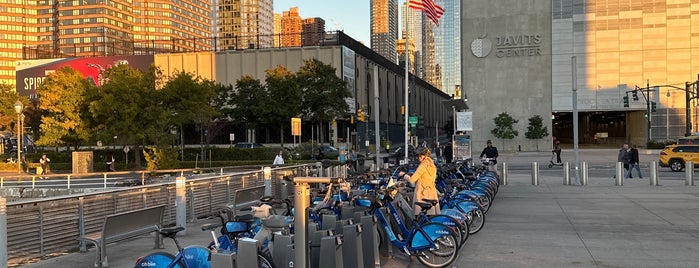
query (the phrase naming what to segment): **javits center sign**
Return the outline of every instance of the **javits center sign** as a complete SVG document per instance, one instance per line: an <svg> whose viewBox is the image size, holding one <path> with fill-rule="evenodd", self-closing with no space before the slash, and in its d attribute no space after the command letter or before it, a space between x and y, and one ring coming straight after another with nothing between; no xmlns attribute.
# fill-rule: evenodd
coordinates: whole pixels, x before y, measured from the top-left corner
<svg viewBox="0 0 699 268"><path fill-rule="evenodd" d="M79 58L67 58L32 60L24 60L16 62L16 91L22 96L27 96L31 99L35 99L38 97L36 89L46 78L50 74L64 67L69 67L77 71L94 84L99 87L104 83L103 72L113 66L124 64L128 65L135 69L147 71L149 67L154 61L153 55L140 55L136 56L128 55L124 56L91 57Z"/></svg>
<svg viewBox="0 0 699 268"><path fill-rule="evenodd" d="M540 34L526 34L524 35L510 35L498 36L494 38L494 42L484 36L473 40L471 44L471 50L474 56L481 58L487 57L491 52L491 50L495 49L495 56L499 58L508 57L533 56L541 56L541 50L542 38Z"/></svg>

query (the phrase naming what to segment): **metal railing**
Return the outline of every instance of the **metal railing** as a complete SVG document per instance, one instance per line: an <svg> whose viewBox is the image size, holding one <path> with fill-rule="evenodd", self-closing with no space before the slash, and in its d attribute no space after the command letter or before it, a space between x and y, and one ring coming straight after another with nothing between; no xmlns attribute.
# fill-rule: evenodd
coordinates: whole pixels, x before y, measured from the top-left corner
<svg viewBox="0 0 699 268"><path fill-rule="evenodd" d="M166 226L176 223L175 192L175 181L112 190L106 189L99 192L76 194L47 198L9 202L6 205L6 229L0 231L7 234L7 249L0 249L0 256L3 251L7 252L8 265L14 266L50 255L58 255L77 251L80 247L77 238L84 234L99 231L106 215L165 204L166 208L162 222ZM187 222L215 213L219 206L231 202L235 190L264 185L263 170L221 174L186 180ZM272 192L277 197L282 191L282 182L283 177L309 176L319 174L314 163L305 165L291 166L272 169Z"/></svg>

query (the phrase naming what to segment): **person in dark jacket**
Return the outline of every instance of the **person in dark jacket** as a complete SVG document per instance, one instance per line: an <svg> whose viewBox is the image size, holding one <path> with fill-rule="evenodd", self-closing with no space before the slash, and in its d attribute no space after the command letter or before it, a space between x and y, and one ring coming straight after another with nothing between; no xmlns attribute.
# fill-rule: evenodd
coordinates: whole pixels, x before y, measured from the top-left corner
<svg viewBox="0 0 699 268"><path fill-rule="evenodd" d="M497 158L499 155L497 148L493 146L491 140L487 140L487 144L485 148L483 150L479 157L483 159L483 156L490 159L493 164L497 164Z"/></svg>
<svg viewBox="0 0 699 268"><path fill-rule="evenodd" d="M636 169L638 173L639 178L642 179L642 175L639 164L639 153L636 147L636 145L632 145L632 146L628 151L629 167L626 174L625 178L633 178L632 175L634 169Z"/></svg>
<svg viewBox="0 0 699 268"><path fill-rule="evenodd" d="M453 158L453 150L452 145L453 144L449 143L445 146L444 150L443 155L446 163L451 163Z"/></svg>

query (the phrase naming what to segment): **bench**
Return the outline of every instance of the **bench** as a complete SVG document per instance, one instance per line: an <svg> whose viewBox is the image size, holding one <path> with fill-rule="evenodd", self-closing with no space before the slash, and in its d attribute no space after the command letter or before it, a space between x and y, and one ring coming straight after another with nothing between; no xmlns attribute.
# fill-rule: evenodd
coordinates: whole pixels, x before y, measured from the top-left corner
<svg viewBox="0 0 699 268"><path fill-rule="evenodd" d="M222 207L222 208L227 214L230 221L237 215L239 211L250 209L252 206L256 206L260 204L259 199L264 196L265 190L265 186L256 186L254 187L237 190L234 193L232 202Z"/></svg>
<svg viewBox="0 0 699 268"><path fill-rule="evenodd" d="M161 248L162 242L162 238L157 233L161 226L165 206L160 206L152 207L125 212L106 216L101 231L83 235L77 239L81 242L81 249L84 249L83 243L88 242L94 244L96 248L96 255L95 267L108 267L108 262L106 246L108 244L124 240L149 233L156 232L154 248Z"/></svg>

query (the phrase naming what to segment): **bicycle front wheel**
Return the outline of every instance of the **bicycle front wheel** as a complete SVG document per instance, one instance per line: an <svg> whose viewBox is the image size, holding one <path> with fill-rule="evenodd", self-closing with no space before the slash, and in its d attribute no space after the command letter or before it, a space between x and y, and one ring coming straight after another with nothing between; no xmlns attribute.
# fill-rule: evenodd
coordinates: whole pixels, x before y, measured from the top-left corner
<svg viewBox="0 0 699 268"><path fill-rule="evenodd" d="M459 243L456 233L448 227L439 223L428 223L420 227L424 229L434 243L427 249L421 250L417 253L417 257L420 263L421 263L427 267L437 268L446 267L454 261L458 253Z"/></svg>
<svg viewBox="0 0 699 268"><path fill-rule="evenodd" d="M260 251L258 251L258 267L263 268L276 268L276 267L271 256L267 253Z"/></svg>
<svg viewBox="0 0 699 268"><path fill-rule="evenodd" d="M173 263L176 257L170 253L164 252L156 252L140 258L136 262L134 268L141 268L145 267L152 268L166 268L172 263ZM175 264L174 268L182 268L186 267L184 263L180 260Z"/></svg>

